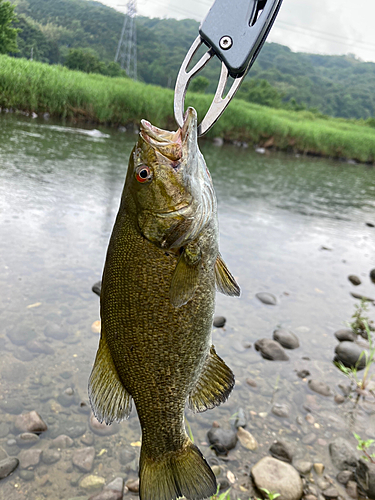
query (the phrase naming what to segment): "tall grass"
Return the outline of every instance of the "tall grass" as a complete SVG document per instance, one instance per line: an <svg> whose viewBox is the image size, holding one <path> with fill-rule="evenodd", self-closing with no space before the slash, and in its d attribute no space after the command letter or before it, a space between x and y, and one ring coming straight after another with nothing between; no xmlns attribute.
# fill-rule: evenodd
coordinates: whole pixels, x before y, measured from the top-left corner
<svg viewBox="0 0 375 500"><path fill-rule="evenodd" d="M145 118L160 127L175 128L173 113L173 94L171 90L122 78L111 78L96 74L87 74L61 67L0 55L0 107L19 109L39 113L48 112L53 116L65 118L73 117L109 125L136 123ZM375 162L375 129L360 121L329 118L309 112L295 112L283 109L274 109L238 100L234 100L208 136L219 136L227 140L235 140L255 143L261 145L272 139L273 146L279 149L336 157L350 158L363 162ZM212 96L199 94L188 93L186 103L196 108L199 116L203 117L212 101Z"/></svg>

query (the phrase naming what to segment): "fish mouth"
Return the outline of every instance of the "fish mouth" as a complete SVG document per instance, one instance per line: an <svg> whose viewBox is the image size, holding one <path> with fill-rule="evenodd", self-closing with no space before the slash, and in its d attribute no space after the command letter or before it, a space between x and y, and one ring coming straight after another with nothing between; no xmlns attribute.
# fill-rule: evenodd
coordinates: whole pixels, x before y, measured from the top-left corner
<svg viewBox="0 0 375 500"><path fill-rule="evenodd" d="M176 162L182 159L183 155L184 146L197 138L197 114L194 108L189 107L185 113L183 126L176 131L172 132L154 126L146 120L141 120L140 134L143 139L152 147L168 159Z"/></svg>

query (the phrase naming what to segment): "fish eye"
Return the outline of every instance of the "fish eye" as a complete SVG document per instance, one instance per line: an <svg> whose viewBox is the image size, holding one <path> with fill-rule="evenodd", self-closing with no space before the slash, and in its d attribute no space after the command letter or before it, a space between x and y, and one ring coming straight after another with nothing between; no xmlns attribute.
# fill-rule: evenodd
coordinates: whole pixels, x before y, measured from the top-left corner
<svg viewBox="0 0 375 500"><path fill-rule="evenodd" d="M135 173L136 178L138 182L143 183L150 181L152 178L152 173L150 169L147 165L141 165L136 168Z"/></svg>

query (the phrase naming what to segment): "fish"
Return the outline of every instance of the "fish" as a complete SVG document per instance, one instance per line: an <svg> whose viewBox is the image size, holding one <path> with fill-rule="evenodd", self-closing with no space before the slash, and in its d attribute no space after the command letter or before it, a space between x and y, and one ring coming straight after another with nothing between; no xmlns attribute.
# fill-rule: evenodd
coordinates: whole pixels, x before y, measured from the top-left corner
<svg viewBox="0 0 375 500"><path fill-rule="evenodd" d="M108 424L128 418L134 401L142 431L142 440L139 465L139 492L141 500L173 500L182 496L188 499L197 500L209 497L217 492L216 477L201 452L186 433L184 415L186 405L195 412L206 411L226 401L234 386L234 373L217 354L211 338L216 290L230 296L240 296L240 288L224 262L218 247L217 201L210 175L197 141L197 113L191 106L185 113L183 126L175 132L160 129L142 119L138 140L131 153L120 205L108 247L103 273L100 298L101 330L99 345L89 381L89 397L93 413L99 421Z"/></svg>

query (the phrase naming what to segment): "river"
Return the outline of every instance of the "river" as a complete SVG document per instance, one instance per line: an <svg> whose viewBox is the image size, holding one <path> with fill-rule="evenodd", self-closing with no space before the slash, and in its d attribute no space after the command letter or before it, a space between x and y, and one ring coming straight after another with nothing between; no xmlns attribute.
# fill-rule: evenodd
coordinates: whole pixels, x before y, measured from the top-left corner
<svg viewBox="0 0 375 500"><path fill-rule="evenodd" d="M352 397L338 405L333 396L343 394L338 384L348 384L348 380L332 362L337 341L333 332L345 327L359 301L351 296L352 292L375 298L375 286L368 276L375 263L375 179L374 167L275 153L258 154L252 149L226 145L219 147L202 140L201 147L212 176L218 199L221 253L242 288L239 300L218 295L216 315L226 317L225 327L212 330L217 352L235 372L237 384L227 404L201 414L186 413L196 443L212 463L219 463L225 480L229 470L236 476L233 498L249 498L249 469L267 452L274 439L282 439L294 446L294 457L325 464L327 474L334 479L336 472L330 460L327 447L336 436L345 436L354 447L353 431L367 439L375 434L375 408L365 402L356 406ZM99 299L90 289L100 279L107 245L118 207L129 155L136 139L135 133L102 128L76 127L13 115L0 115L0 376L0 458L19 455L28 449L43 450L36 465L20 469L0 482L0 498L24 500L87 498L94 493L82 488L82 478L89 474L104 478L106 483L117 477L136 478L140 431L136 414L113 429L114 434L102 436L90 430L87 383L100 335L91 326L99 317ZM260 446L253 452L238 444L224 459L216 459L206 435L214 420L228 430L240 407L244 409L248 427ZM266 361L253 347L260 338L271 339L274 330L281 327L295 332L301 347L286 351L290 361ZM18 413L36 410L49 427L29 449L21 444L14 426ZM72 457L79 447L94 446L96 455L91 471L87 475L72 464ZM62 434L72 437L73 446L48 455L53 439ZM309 380L327 382L332 394L325 397L309 389ZM277 305L266 305L255 296L260 292L273 293ZM280 418L271 410L282 406L288 415ZM357 288L347 278L356 274L362 282ZM370 302L368 316L375 320L375 308ZM303 369L310 373L303 379L296 374Z"/></svg>

